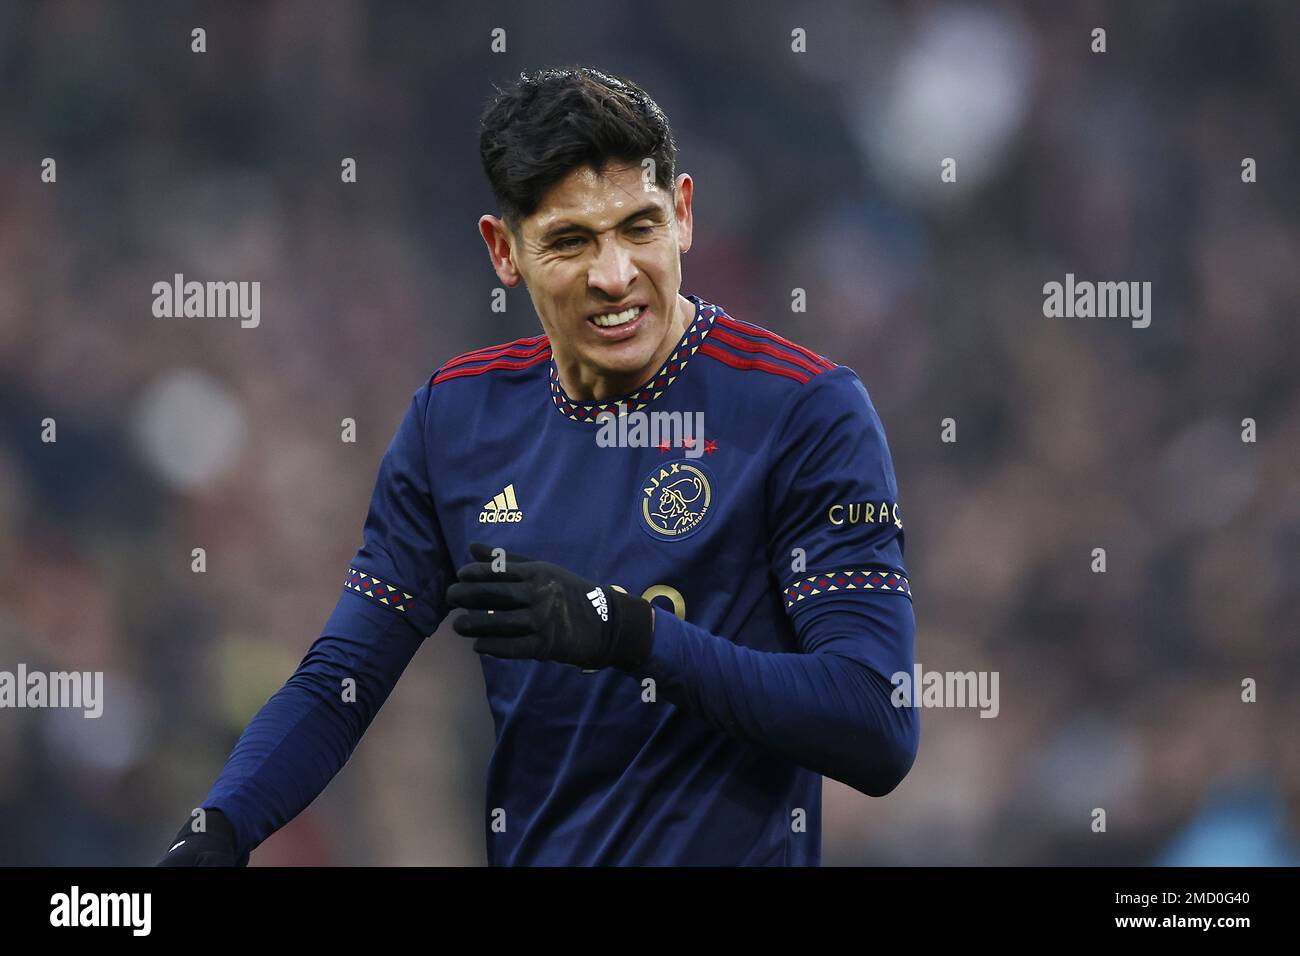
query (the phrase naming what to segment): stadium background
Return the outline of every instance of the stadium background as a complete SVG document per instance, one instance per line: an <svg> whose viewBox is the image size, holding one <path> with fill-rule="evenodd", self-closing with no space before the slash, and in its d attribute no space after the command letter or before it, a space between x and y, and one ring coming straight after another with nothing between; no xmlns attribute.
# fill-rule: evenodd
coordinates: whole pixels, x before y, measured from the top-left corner
<svg viewBox="0 0 1300 956"><path fill-rule="evenodd" d="M1291 2L1009 4L607 2L417 8L350 3L12 3L0 10L0 668L105 671L107 704L99 721L64 711L0 710L0 864L149 864L209 786L245 723L295 667L336 602L381 455L415 387L457 352L539 331L524 289L510 290L506 315L489 311L493 276L474 221L495 208L477 160L476 120L493 84L539 66L584 63L630 76L665 107L679 140L679 169L696 177L696 244L684 261L684 288L858 370L881 413L896 462L918 618L918 658L927 670L998 670L1001 713L925 710L919 761L896 792L879 801L825 782L825 863L1294 863L1300 860L1300 653L1300 353L1297 189L1300 21ZM483 793L492 730L475 655L445 626L422 649L347 767L314 805L255 854L255 864L482 864ZM262 281L261 325L152 317L152 284L180 272L188 278ZM1152 281L1153 322L1044 318L1041 286L1070 272L1082 279ZM939 161L958 158L957 183L939 183ZM358 183L340 183L341 158L358 159ZM1090 30L1107 28L1108 53L1090 53ZM506 28L508 53L489 52L491 28ZM1259 703L1239 701L1242 678L1258 680ZM208 53L189 52L192 27L206 28ZM44 417L58 420L58 444L39 442ZM58 160L58 184L39 182L45 156ZM1092 548L1107 548L1108 573L1090 572ZM1240 441L1242 418L1258 420L1258 444ZM1240 181L1244 156L1258 161L1259 183ZM191 573L191 548L207 549L207 573ZM793 28L807 30L808 54L789 51ZM342 418L357 419L357 443L339 441ZM958 442L939 442L944 417L957 419ZM1090 831L1092 807L1107 809L1107 833ZM794 287L807 290L809 312L790 313Z"/></svg>

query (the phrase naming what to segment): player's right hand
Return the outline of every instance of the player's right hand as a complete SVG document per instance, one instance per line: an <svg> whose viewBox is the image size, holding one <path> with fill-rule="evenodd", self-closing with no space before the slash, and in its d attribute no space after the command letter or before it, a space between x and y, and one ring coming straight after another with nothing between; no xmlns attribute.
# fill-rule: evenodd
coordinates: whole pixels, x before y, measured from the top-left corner
<svg viewBox="0 0 1300 956"><path fill-rule="evenodd" d="M177 833L170 848L154 866L160 867L225 867L246 866L248 861L246 854L241 861L236 859L235 833L231 823L220 810L209 809L204 812L204 832L196 832L193 828L198 825L196 818L191 818Z"/></svg>

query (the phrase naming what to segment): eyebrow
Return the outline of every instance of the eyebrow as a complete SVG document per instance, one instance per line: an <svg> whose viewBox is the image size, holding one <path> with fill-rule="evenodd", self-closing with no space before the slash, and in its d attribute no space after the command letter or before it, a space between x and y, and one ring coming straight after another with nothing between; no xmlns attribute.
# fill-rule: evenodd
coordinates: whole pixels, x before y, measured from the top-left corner
<svg viewBox="0 0 1300 956"><path fill-rule="evenodd" d="M587 226L565 220L550 226L539 238L539 242L547 243L561 234L571 232L593 232ZM654 214L662 215L662 207L655 203L649 203L630 213L616 225L621 226L629 222Z"/></svg>

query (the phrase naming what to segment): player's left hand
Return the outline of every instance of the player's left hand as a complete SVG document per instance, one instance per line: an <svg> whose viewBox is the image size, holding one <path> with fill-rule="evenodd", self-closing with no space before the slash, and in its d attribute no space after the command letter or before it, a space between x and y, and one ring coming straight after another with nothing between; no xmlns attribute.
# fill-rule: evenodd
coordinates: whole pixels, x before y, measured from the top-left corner
<svg viewBox="0 0 1300 956"><path fill-rule="evenodd" d="M590 670L611 666L629 670L639 666L649 655L653 637L653 609L647 601L586 580L558 565L506 552L494 571L492 547L474 542L469 548L474 561L460 568L457 581L447 589L447 602L466 611L452 621L454 630L463 636L475 638L474 651L496 657L563 662Z"/></svg>

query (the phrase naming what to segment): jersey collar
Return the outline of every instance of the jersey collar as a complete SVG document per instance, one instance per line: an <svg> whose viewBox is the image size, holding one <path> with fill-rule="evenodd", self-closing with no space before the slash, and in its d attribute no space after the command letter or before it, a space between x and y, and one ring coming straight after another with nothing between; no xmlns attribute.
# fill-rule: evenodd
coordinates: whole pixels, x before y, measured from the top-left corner
<svg viewBox="0 0 1300 956"><path fill-rule="evenodd" d="M703 343L720 311L716 306L704 301L695 295L687 294L686 298L696 306L695 317L684 332L676 347L658 371L640 387L625 395L595 402L577 401L567 396L559 382L558 372L554 359L550 361L550 390L555 405L560 412L574 421L595 423L602 412L618 414L620 405L626 406L626 411L636 411L645 407L660 396L674 382Z"/></svg>

